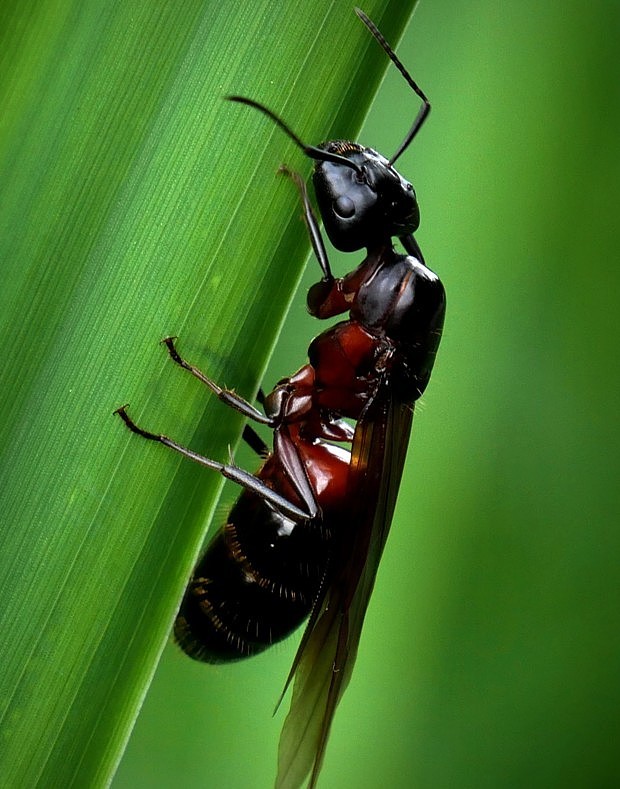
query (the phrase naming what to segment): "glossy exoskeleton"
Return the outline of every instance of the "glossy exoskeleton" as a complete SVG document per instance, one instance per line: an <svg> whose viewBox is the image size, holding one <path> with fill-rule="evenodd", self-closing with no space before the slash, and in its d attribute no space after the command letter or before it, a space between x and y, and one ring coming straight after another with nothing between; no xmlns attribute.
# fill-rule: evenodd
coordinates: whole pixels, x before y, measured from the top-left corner
<svg viewBox="0 0 620 789"><path fill-rule="evenodd" d="M248 425L243 437L265 460L256 475L199 455L169 438L137 427L123 406L117 411L132 431L163 444L239 483L244 489L221 530L215 536L194 571L177 618L174 636L189 656L208 662L232 661L258 653L288 635L310 617L284 690L294 680L292 703L281 736L277 787L299 786L311 770L310 785L317 781L334 712L351 674L364 617L393 514L413 417L413 406L429 382L441 334L445 309L445 294L440 280L425 264L413 235L420 223L415 190L392 166L419 130L430 109L429 102L373 24L360 10L359 15L423 103L405 140L390 161L373 150L349 141L334 141L308 147L269 109L250 99L231 95L231 100L254 107L272 119L314 162L313 185L324 229L335 248L349 252L366 248L366 258L355 270L340 279L333 276L318 225L302 177L283 168L298 188L313 249L323 276L308 292L309 313L321 319L348 312L348 318L323 332L309 344L308 363L261 399L263 412L229 390L223 389L179 355L172 337L164 341L173 360L208 386L223 402L274 431L271 451ZM392 238L399 238L407 254L395 251ZM351 444L350 452L338 444Z"/></svg>

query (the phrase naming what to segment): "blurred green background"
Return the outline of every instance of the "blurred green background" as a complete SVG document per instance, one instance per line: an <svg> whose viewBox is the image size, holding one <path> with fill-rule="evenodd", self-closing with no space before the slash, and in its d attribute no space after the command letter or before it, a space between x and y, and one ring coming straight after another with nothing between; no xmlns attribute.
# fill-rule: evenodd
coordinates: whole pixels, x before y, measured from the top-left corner
<svg viewBox="0 0 620 789"><path fill-rule="evenodd" d="M618 785L619 645L618 426L618 284L619 78L620 5L614 0L509 3L484 0L422 1L397 51L434 103L430 121L398 167L415 185L423 212L419 240L429 265L441 275L448 291L448 316L443 344L431 386L417 410L409 457L397 512L368 616L354 678L336 717L321 783L323 787L604 787ZM295 650L295 640L245 664L214 668L190 662L171 645L167 648L113 787L267 787L272 783L281 715L270 717ZM392 68L360 139L390 155L409 126L417 104ZM301 365L316 323L304 315L304 289L299 290L265 385ZM351 255L335 265L341 274L358 261Z"/></svg>

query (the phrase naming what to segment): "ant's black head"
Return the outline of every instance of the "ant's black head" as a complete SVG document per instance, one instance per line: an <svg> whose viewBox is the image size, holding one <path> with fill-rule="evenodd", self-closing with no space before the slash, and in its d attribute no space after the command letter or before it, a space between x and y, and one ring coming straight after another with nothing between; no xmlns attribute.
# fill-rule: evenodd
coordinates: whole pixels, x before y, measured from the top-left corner
<svg viewBox="0 0 620 789"><path fill-rule="evenodd" d="M313 177L316 196L325 229L333 245L342 251L348 252L388 241L392 237L412 234L419 226L419 210L414 189L391 165L387 159L372 149L347 141L332 141L320 145L317 149L339 156L341 161L316 161Z"/></svg>
<svg viewBox="0 0 620 789"><path fill-rule="evenodd" d="M423 102L406 137L389 160L373 150L348 141L332 141L316 146L307 145L273 112L259 102L240 96L227 96L230 100L254 107L270 118L288 135L305 154L316 161L313 179L318 203L327 234L334 246L343 251L352 251L387 241L393 236L404 237L411 235L419 226L419 210L413 187L394 170L393 164L408 147L430 112L430 103L404 67L375 25L361 10L355 9L356 13L393 62L414 92Z"/></svg>

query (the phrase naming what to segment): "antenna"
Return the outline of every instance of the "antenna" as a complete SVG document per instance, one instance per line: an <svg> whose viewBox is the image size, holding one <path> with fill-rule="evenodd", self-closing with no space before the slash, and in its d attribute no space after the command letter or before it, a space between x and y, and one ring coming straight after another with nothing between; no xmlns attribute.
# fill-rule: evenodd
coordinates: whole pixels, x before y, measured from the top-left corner
<svg viewBox="0 0 620 789"><path fill-rule="evenodd" d="M422 100L423 104L418 112L411 128L403 141L389 161L391 166L408 147L421 127L430 112L431 106L429 101L424 93L413 79L378 29L365 13L358 8L355 8L355 12L381 46L418 97Z"/></svg>
<svg viewBox="0 0 620 789"><path fill-rule="evenodd" d="M244 104L259 110L273 121L281 130L285 132L306 155L315 160L328 161L348 166L361 174L362 170L357 164L347 158L318 147L307 145L289 128L287 124L272 111L262 104L254 100L244 97L236 95L227 95L225 99L238 103Z"/></svg>

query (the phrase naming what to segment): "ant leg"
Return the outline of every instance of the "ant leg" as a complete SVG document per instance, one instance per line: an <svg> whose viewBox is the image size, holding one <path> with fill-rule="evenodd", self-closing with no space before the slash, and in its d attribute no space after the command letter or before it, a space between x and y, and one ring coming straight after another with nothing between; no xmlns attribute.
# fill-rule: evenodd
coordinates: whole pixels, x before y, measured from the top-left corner
<svg viewBox="0 0 620 789"><path fill-rule="evenodd" d="M248 446L258 455L263 459L267 458L270 453L269 447L250 425L246 424L243 430L242 437Z"/></svg>
<svg viewBox="0 0 620 789"><path fill-rule="evenodd" d="M274 434L274 452L277 456L288 480L304 504L311 518L315 518L320 512L319 506L309 481L304 464L300 456L298 448L292 439L287 426L283 424Z"/></svg>
<svg viewBox="0 0 620 789"><path fill-rule="evenodd" d="M419 246L413 235L401 236L400 240L407 253L412 256L419 260L421 263L425 265L425 261L423 255Z"/></svg>
<svg viewBox="0 0 620 789"><path fill-rule="evenodd" d="M351 306L348 294L343 292L344 279L337 279L333 276L323 240L316 217L311 206L305 183L297 172L289 170L285 165L281 165L279 171L291 178L296 185L302 199L304 220L307 227L313 251L323 273L322 279L311 287L308 292L307 301L308 312L315 317L323 319L348 311Z"/></svg>
<svg viewBox="0 0 620 789"><path fill-rule="evenodd" d="M259 423L272 427L274 426L273 420L265 415L246 400L235 393L234 391L222 388L211 379L194 366L185 361L178 353L174 344L175 337L168 337L162 341L166 346L170 356L174 362L183 368L188 371L209 388L222 402L238 411L247 417Z"/></svg>
<svg viewBox="0 0 620 789"><path fill-rule="evenodd" d="M252 427L248 424L246 424L243 429L242 438L245 442L257 455L263 459L266 459L270 454L270 448ZM257 393L256 399L263 408L264 409L266 400L266 396L261 386Z"/></svg>
<svg viewBox="0 0 620 789"><path fill-rule="evenodd" d="M224 464L201 455L181 445L164 435L151 433L139 427L127 414L127 406L122 406L114 412L120 416L129 430L149 440L156 441L203 466L212 469L257 495L270 504L286 517L296 521L307 520L315 516L315 511L306 511L298 507L276 492L255 476L232 464Z"/></svg>
<svg viewBox="0 0 620 789"><path fill-rule="evenodd" d="M317 260L323 273L323 281L332 283L334 279L330 266L327 254L318 223L310 202L305 182L297 172L289 170L285 165L281 165L278 171L292 179L298 190L302 200L304 220L307 227L313 250Z"/></svg>

